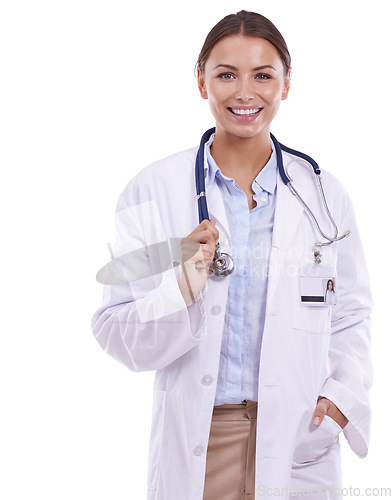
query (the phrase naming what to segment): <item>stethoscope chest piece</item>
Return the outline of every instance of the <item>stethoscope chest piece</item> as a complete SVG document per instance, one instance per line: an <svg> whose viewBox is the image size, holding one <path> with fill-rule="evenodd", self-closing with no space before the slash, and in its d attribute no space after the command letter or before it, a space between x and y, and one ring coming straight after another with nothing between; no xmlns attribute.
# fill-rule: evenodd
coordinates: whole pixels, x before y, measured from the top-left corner
<svg viewBox="0 0 392 500"><path fill-rule="evenodd" d="M220 245L218 242L218 246L213 260L211 264L210 269L216 276L222 277L230 275L234 269L234 262L232 257L228 254L220 251Z"/></svg>

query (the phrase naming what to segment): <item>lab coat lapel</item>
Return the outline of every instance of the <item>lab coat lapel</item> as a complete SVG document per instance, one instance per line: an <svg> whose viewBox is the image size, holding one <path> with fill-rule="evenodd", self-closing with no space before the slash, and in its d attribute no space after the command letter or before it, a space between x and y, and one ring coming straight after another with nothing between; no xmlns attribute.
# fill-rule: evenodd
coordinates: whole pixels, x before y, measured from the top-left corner
<svg viewBox="0 0 392 500"><path fill-rule="evenodd" d="M269 272L267 296L267 310L271 311L275 310L276 304L280 302L278 296L282 297L279 285L284 266L283 261L284 257L290 255L289 249L293 247L293 241L296 235L301 218L305 216L305 212L303 206L290 190L283 182L278 174L277 183L277 196L272 239L272 245L269 266ZM295 181L295 184L300 192L303 193L304 188L301 181L303 177L301 171L304 166L296 165L289 171Z"/></svg>
<svg viewBox="0 0 392 500"><path fill-rule="evenodd" d="M206 188L207 204L210 218L215 218L217 221L217 227L220 233L220 239L224 234L229 243L229 246L231 246L231 241L230 230L226 213L223 197L219 187L216 181L208 176L206 178Z"/></svg>
<svg viewBox="0 0 392 500"><path fill-rule="evenodd" d="M278 174L277 183L277 196L273 231L272 242L272 247L281 249L286 248L290 245L296 233L299 222L303 214L304 210L303 206L290 190L283 182L280 176ZM299 169L297 168L292 171L296 173L295 180L298 181L299 175ZM296 182L296 186L299 184Z"/></svg>

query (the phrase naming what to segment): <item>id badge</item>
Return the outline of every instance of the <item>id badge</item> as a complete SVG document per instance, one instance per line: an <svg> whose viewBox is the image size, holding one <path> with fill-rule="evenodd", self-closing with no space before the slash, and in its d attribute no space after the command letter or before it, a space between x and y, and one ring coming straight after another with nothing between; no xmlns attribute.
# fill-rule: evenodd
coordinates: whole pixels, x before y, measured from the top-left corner
<svg viewBox="0 0 392 500"><path fill-rule="evenodd" d="M337 282L335 274L335 270L331 267L325 265L315 264L301 269L299 277L300 304L303 306L336 307L338 304L338 295Z"/></svg>

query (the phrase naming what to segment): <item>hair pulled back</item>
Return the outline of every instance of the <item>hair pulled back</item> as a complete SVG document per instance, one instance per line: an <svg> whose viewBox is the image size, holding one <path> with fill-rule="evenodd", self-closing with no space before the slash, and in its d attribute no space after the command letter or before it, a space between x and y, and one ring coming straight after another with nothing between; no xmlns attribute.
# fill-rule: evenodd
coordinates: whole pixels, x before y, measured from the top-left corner
<svg viewBox="0 0 392 500"><path fill-rule="evenodd" d="M291 65L291 57L284 39L282 35L271 21L258 13L243 10L233 14L228 15L219 21L211 30L207 36L198 58L196 66L199 66L201 73L204 73L206 62L213 48L222 38L232 35L240 35L258 37L266 40L272 44L278 52L284 66L285 76L287 74Z"/></svg>

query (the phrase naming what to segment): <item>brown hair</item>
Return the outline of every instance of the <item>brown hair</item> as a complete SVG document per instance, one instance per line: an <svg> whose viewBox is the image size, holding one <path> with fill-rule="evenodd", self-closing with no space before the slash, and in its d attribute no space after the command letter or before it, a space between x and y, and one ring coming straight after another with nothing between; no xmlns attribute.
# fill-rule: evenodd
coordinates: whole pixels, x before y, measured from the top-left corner
<svg viewBox="0 0 392 500"><path fill-rule="evenodd" d="M287 74L291 65L291 57L284 39L282 35L271 21L258 13L243 10L233 14L228 15L219 21L212 29L207 36L198 58L196 66L199 66L201 73L204 73L205 65L211 51L218 41L227 36L240 34L240 35L257 37L265 39L275 47L279 54L284 66L285 76Z"/></svg>

